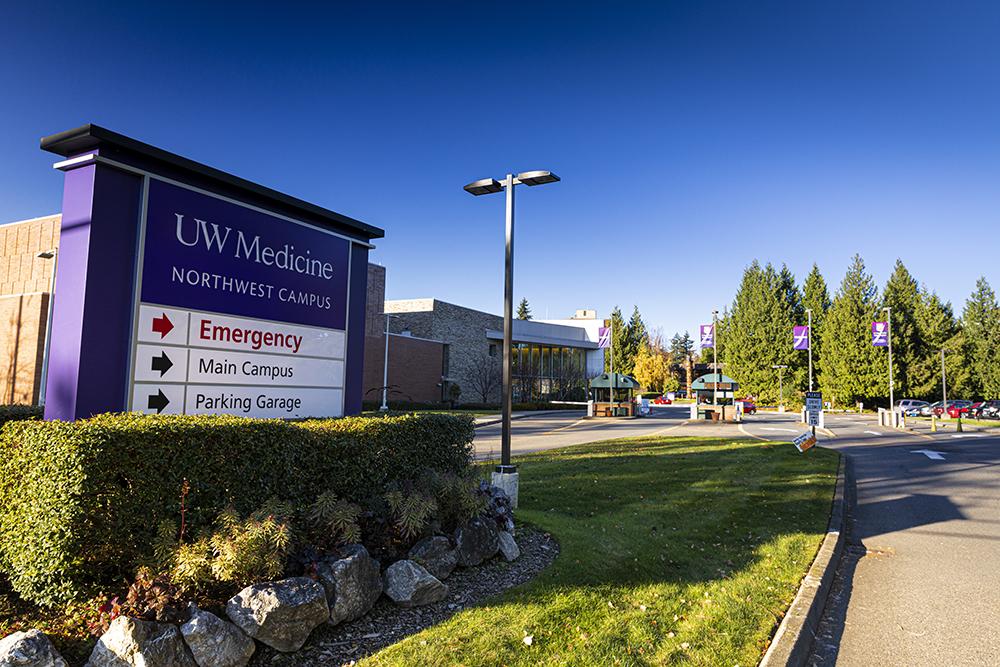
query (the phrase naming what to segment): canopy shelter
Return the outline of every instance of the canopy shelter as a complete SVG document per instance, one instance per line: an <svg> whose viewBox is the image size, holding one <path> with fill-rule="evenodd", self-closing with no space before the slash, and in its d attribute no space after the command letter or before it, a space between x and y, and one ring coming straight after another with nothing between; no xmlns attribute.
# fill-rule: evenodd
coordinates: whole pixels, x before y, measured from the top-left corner
<svg viewBox="0 0 1000 667"><path fill-rule="evenodd" d="M632 377L618 373L604 373L591 379L590 384L591 399L594 407L593 416L634 416L634 408L633 393L640 388L639 383Z"/></svg>
<svg viewBox="0 0 1000 667"><path fill-rule="evenodd" d="M735 395L739 388L739 384L729 377L719 373L711 373L699 377L692 383L691 388L695 398L695 402L692 406L692 418L697 418L728 421L738 420L737 412L733 405ZM714 405L716 397L718 398L718 405Z"/></svg>

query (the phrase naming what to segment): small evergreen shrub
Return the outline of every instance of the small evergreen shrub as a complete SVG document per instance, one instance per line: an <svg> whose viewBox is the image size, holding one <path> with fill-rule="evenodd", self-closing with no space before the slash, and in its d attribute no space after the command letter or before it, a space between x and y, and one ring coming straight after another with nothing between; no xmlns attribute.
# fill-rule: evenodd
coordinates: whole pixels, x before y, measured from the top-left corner
<svg viewBox="0 0 1000 667"><path fill-rule="evenodd" d="M75 422L16 421L0 428L0 567L22 598L46 605L83 599L131 576L138 566L158 561L154 546L165 532L163 521L183 526L188 536L199 536L212 529L219 514L228 508L240 516L249 516L272 498L288 503L297 512L304 512L328 491L349 503L361 503L427 471L458 475L470 469L473 426L470 418L436 414L415 414L374 418L352 418L291 422L220 416L146 416L133 413L103 415ZM200 577L197 567L189 576ZM231 575L241 577L238 566Z"/></svg>
<svg viewBox="0 0 1000 667"><path fill-rule="evenodd" d="M44 408L40 406L25 405L19 404L12 404L8 405L0 405L0 428L9 421L32 420L37 420L42 418L44 412Z"/></svg>

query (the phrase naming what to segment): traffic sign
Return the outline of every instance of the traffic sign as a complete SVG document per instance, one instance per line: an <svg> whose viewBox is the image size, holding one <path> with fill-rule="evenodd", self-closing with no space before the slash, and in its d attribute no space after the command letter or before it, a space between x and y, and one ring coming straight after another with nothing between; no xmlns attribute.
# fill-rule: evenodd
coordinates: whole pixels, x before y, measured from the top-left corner
<svg viewBox="0 0 1000 667"><path fill-rule="evenodd" d="M822 410L822 392L805 392L805 402L806 410L810 412L818 412Z"/></svg>

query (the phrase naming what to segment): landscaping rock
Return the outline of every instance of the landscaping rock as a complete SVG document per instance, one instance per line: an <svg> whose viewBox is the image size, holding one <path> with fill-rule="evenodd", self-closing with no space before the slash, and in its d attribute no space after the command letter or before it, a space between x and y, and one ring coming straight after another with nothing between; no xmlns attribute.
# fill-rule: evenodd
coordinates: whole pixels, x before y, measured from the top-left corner
<svg viewBox="0 0 1000 667"><path fill-rule="evenodd" d="M487 519L476 517L456 529L455 536L456 549L458 556L458 564L464 567L474 567L496 555L499 549L499 531L495 523Z"/></svg>
<svg viewBox="0 0 1000 667"><path fill-rule="evenodd" d="M46 635L37 629L16 632L0 640L0 667L67 667L67 663L56 650Z"/></svg>
<svg viewBox="0 0 1000 667"><path fill-rule="evenodd" d="M247 587L227 602L226 613L233 622L248 635L279 651L292 652L302 647L312 630L327 620L330 613L324 588L317 582L305 577L297 577L274 582L257 584Z"/></svg>
<svg viewBox="0 0 1000 667"><path fill-rule="evenodd" d="M411 560L402 560L396 562L387 569L385 575L385 593L397 604L404 607L414 607L433 603L441 600L448 595L448 587L417 563Z"/></svg>
<svg viewBox="0 0 1000 667"><path fill-rule="evenodd" d="M450 540L443 536L435 536L420 540L409 552L408 557L424 567L431 575L440 580L446 579L458 564L458 555L456 550L452 548Z"/></svg>
<svg viewBox="0 0 1000 667"><path fill-rule="evenodd" d="M373 559L363 545L349 545L341 550L343 557L336 559L327 559L320 562L317 569L317 577L325 590L330 612L330 622L335 625L339 623L355 620L369 611L382 594L383 588L379 562Z"/></svg>
<svg viewBox="0 0 1000 667"><path fill-rule="evenodd" d="M89 658L87 667L197 667L176 625L121 616L112 621L108 630L100 637Z"/></svg>
<svg viewBox="0 0 1000 667"><path fill-rule="evenodd" d="M245 667L256 649L254 641L235 625L191 604L189 608L190 619L180 627L180 631L197 664L201 667Z"/></svg>
<svg viewBox="0 0 1000 667"><path fill-rule="evenodd" d="M499 532L499 550L504 559L508 562L511 562L517 559L520 555L520 550L513 537L510 532Z"/></svg>

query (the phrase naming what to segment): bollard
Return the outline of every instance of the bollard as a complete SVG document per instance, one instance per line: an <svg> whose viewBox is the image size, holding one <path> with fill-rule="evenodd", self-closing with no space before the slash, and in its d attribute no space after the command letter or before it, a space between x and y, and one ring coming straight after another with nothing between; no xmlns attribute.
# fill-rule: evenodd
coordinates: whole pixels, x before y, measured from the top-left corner
<svg viewBox="0 0 1000 667"><path fill-rule="evenodd" d="M931 432L937 432L938 428L937 423L937 417L933 415L932 414Z"/></svg>
<svg viewBox="0 0 1000 667"><path fill-rule="evenodd" d="M963 431L961 418L960 414L956 422L956 430L957 432L961 432Z"/></svg>

